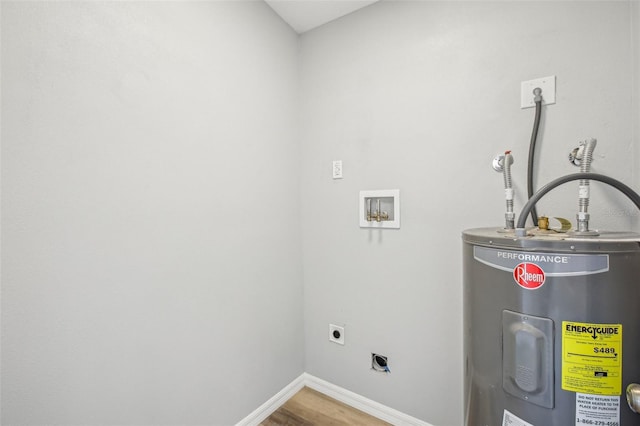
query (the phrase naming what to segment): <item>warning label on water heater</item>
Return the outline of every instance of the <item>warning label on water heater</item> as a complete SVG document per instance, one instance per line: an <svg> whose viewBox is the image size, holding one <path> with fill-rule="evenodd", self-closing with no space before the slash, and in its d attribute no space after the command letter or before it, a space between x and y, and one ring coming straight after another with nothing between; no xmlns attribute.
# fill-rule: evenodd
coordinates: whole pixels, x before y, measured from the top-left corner
<svg viewBox="0 0 640 426"><path fill-rule="evenodd" d="M620 396L605 396L576 393L576 419L575 426L595 425L620 426Z"/></svg>
<svg viewBox="0 0 640 426"><path fill-rule="evenodd" d="M527 422L516 416L507 410L505 408L503 416L503 421L501 426L535 426L530 423Z"/></svg>
<svg viewBox="0 0 640 426"><path fill-rule="evenodd" d="M621 395L622 381L622 324L597 324L562 321L562 389L579 393L594 395L609 395L614 396Z"/></svg>

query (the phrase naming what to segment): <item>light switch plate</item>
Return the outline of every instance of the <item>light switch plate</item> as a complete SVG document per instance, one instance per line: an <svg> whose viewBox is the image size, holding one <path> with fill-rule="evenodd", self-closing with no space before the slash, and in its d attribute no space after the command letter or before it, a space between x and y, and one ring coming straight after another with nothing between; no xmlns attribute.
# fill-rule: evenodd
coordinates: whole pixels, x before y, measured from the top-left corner
<svg viewBox="0 0 640 426"><path fill-rule="evenodd" d="M342 160L334 160L333 162L333 166L332 171L333 169L332 175L333 179L341 179L343 178L342 167Z"/></svg>

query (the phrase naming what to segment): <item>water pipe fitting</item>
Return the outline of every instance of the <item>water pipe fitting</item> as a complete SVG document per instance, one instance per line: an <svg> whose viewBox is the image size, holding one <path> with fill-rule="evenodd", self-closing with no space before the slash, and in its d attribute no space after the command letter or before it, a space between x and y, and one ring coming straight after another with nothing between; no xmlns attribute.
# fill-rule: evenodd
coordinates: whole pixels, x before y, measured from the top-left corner
<svg viewBox="0 0 640 426"><path fill-rule="evenodd" d="M542 102L542 98L541 94L542 92L541 88L537 87L533 90L534 98L534 102Z"/></svg>

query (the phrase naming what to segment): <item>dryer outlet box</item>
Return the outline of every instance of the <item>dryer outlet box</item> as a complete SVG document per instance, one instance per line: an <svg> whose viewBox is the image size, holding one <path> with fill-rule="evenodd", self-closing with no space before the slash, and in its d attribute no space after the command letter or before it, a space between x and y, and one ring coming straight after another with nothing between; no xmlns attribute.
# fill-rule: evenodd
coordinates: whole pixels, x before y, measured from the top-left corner
<svg viewBox="0 0 640 426"><path fill-rule="evenodd" d="M329 324L329 339L331 342L343 345L345 344L345 338L344 327L332 324Z"/></svg>

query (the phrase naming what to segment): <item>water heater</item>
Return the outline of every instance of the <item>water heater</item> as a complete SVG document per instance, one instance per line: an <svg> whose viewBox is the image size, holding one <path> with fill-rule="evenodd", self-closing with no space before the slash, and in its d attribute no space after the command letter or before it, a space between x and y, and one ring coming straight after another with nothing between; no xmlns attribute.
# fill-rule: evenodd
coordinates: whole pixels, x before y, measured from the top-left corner
<svg viewBox="0 0 640 426"><path fill-rule="evenodd" d="M580 167L580 172L559 177L534 192L535 149L543 102L542 88L533 89L536 110L527 165L527 201L516 220L511 170L514 161L510 150L496 156L492 162L493 169L503 174L506 207L504 228L471 229L463 232L464 378L465 426L640 426L640 335L640 233L606 232L589 229L590 181L599 181L623 193L640 209L640 195L623 183L607 175L590 172L597 139L583 140L569 155L570 164ZM575 231L570 220L560 218L561 228L550 228L548 218L537 215L536 204L543 196L558 186L571 181L579 181ZM534 226L524 228L530 214Z"/></svg>
<svg viewBox="0 0 640 426"><path fill-rule="evenodd" d="M464 231L463 239L465 426L640 426L640 415L634 412L640 378L640 235L632 233L600 233L594 236L573 237L566 233L541 232L519 237L500 228L484 228Z"/></svg>

